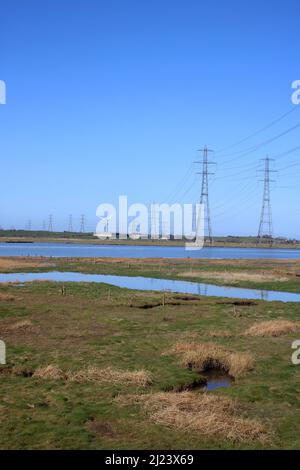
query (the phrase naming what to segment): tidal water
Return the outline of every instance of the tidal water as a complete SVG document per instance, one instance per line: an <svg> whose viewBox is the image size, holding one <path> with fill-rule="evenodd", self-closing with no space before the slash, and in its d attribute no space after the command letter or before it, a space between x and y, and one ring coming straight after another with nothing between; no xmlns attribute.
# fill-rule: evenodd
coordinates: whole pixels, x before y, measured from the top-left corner
<svg viewBox="0 0 300 470"><path fill-rule="evenodd" d="M161 291L178 293L195 294L206 296L219 297L225 297L243 299L272 301L293 302L300 302L300 294L286 292L250 289L221 286L210 284L176 280L160 279L141 277L134 277L110 275L106 275L90 274L74 272L53 272L43 273L0 273L0 282L17 282L23 284L27 282L42 280L61 282L89 282L104 283L124 288L139 290L154 291Z"/></svg>
<svg viewBox="0 0 300 470"><path fill-rule="evenodd" d="M296 249L249 248L213 247L207 247L200 250L188 251L183 247L167 246L154 246L104 245L82 244L60 243L0 243L0 256L33 256L56 257L102 257L135 258L189 258L226 259L258 259L262 258L277 259L300 259L300 250Z"/></svg>

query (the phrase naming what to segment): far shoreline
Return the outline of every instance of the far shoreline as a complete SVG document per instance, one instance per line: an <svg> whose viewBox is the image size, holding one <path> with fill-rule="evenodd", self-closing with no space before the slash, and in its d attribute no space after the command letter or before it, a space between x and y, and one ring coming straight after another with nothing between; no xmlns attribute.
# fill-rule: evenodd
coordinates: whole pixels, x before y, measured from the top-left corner
<svg viewBox="0 0 300 470"><path fill-rule="evenodd" d="M0 244L12 244L25 243L23 244L47 243L71 245L74 245L111 246L152 247L185 247L185 242L181 240L149 240L149 239L134 240L126 239L128 240L117 239L113 240L109 239L105 240L101 240L94 237L88 238L90 237L72 237L47 236L43 237L39 236L20 236L10 237L0 236ZM271 245L268 243L244 242L241 236L241 241L229 241L227 237L215 237L212 244L210 243L205 243L204 248L224 248L267 249L271 250L276 249L285 249L296 250L300 249L300 242L294 243L281 243L274 241Z"/></svg>

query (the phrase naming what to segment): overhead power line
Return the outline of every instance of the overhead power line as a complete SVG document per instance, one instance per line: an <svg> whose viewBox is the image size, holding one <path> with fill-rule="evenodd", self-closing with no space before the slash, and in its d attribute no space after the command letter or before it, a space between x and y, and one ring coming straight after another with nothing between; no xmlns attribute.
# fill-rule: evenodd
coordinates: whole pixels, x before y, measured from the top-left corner
<svg viewBox="0 0 300 470"><path fill-rule="evenodd" d="M244 138L234 143L215 151L216 155L217 154L221 153L237 146L241 144L267 130L282 120L286 117L294 112L295 112L298 107L294 105L291 109L279 117L272 121L268 124Z"/></svg>

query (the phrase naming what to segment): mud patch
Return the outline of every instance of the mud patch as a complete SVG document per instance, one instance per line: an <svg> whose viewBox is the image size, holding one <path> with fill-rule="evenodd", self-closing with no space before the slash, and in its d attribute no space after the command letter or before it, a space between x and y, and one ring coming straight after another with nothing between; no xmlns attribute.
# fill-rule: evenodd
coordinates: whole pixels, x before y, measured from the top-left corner
<svg viewBox="0 0 300 470"><path fill-rule="evenodd" d="M179 384L174 386L170 385L164 388L164 392L168 392L181 393L185 391L190 391L198 389L204 389L207 383L207 380L203 377L198 378L200 379L195 379L191 382L190 382L183 384Z"/></svg>
<svg viewBox="0 0 300 470"><path fill-rule="evenodd" d="M17 366L19 367L13 367L11 371L12 374L16 376L24 377L25 378L29 378L33 376L34 375L34 371L31 369L27 367Z"/></svg>
<svg viewBox="0 0 300 470"><path fill-rule="evenodd" d="M165 302L165 304L161 303L152 304L134 305L130 305L131 308L146 309L151 309L160 307L165 306L173 306L184 305L179 302Z"/></svg>
<svg viewBox="0 0 300 470"><path fill-rule="evenodd" d="M158 304L151 304L135 305L130 305L131 308L146 309L151 309L159 307L163 304L160 303L156 303Z"/></svg>
<svg viewBox="0 0 300 470"><path fill-rule="evenodd" d="M201 298L194 296L186 296L176 295L178 296L174 297L176 300L189 301L200 301L201 299Z"/></svg>
<svg viewBox="0 0 300 470"><path fill-rule="evenodd" d="M258 305L257 302L250 300L235 300L237 301L227 302L217 302L218 305L225 305L242 306L254 306Z"/></svg>
<svg viewBox="0 0 300 470"><path fill-rule="evenodd" d="M6 377L11 375L12 373L12 367L10 366L0 366L0 376L2 377Z"/></svg>
<svg viewBox="0 0 300 470"><path fill-rule="evenodd" d="M99 437L104 437L113 438L117 435L116 431L111 423L107 421L92 419L86 423L86 429L91 432L96 434Z"/></svg>

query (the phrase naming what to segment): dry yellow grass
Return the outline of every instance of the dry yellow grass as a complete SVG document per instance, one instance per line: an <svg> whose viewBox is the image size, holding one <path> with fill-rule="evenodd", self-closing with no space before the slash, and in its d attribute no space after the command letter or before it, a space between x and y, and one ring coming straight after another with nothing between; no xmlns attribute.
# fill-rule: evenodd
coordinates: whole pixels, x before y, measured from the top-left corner
<svg viewBox="0 0 300 470"><path fill-rule="evenodd" d="M278 281L283 282L289 280L289 277L282 274L282 273L250 272L244 272L226 271L222 272L216 271L202 271L186 271L179 274L184 277L188 277L199 278L204 277L216 280L227 282L252 281L257 282L274 281Z"/></svg>
<svg viewBox="0 0 300 470"><path fill-rule="evenodd" d="M221 436L229 441L244 442L258 441L265 443L269 441L269 437L263 425L257 420L242 418L244 417L238 415L235 402L225 397L217 396L212 394L189 392L178 393L164 392L150 394L125 397L120 396L116 400L120 405L137 404L141 404L151 420L158 424L186 431L194 431L207 436Z"/></svg>
<svg viewBox="0 0 300 470"><path fill-rule="evenodd" d="M33 376L35 378L39 378L47 380L64 380L68 377L66 375L58 366L49 364L51 365L43 367L38 368L34 373Z"/></svg>
<svg viewBox="0 0 300 470"><path fill-rule="evenodd" d="M0 293L0 301L11 301L15 300L15 297L12 295L4 293Z"/></svg>
<svg viewBox="0 0 300 470"><path fill-rule="evenodd" d="M29 268L34 267L38 267L44 264L46 264L44 259L35 257L32 258L28 257L19 257L15 258L11 257L4 258L6 257L1 257L0 262L0 270L3 271L9 271L15 269ZM49 265L49 262L46 263Z"/></svg>
<svg viewBox="0 0 300 470"><path fill-rule="evenodd" d="M28 328L31 329L33 325L31 321L29 320L24 320L20 321L11 325L10 325L9 329L11 330L26 329Z"/></svg>
<svg viewBox="0 0 300 470"><path fill-rule="evenodd" d="M268 336L275 337L289 333L300 332L300 322L294 322L287 320L272 320L268 321L265 321L253 324L247 331L246 329L245 335L250 336Z"/></svg>
<svg viewBox="0 0 300 470"><path fill-rule="evenodd" d="M94 382L104 383L107 382L112 384L135 385L142 387L145 387L151 383L151 376L147 371L143 370L130 371L114 369L110 367L104 368L98 368L93 366L74 372L70 371L66 372L63 371L55 365L47 365L49 366L41 367L34 372L33 377L48 380L65 380L79 383Z"/></svg>
<svg viewBox="0 0 300 470"><path fill-rule="evenodd" d="M241 353L233 352L219 345L212 343L204 343L200 344L196 343L177 343L168 353L179 355L184 366L200 372L210 369L219 369L228 372L231 376L236 377L240 376L253 369L254 367L254 361L251 355L247 353Z"/></svg>
<svg viewBox="0 0 300 470"><path fill-rule="evenodd" d="M68 378L69 380L81 383L90 381L114 383L114 384L135 385L145 387L151 383L151 379L150 375L147 371L143 370L129 371L120 370L109 367L101 369L94 367L88 367L87 369L83 370L73 373L68 373Z"/></svg>

